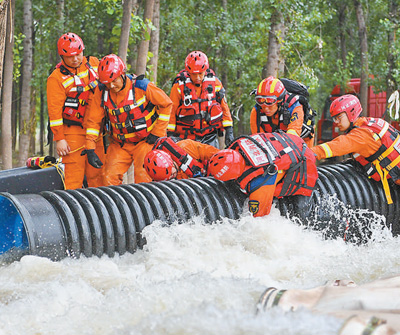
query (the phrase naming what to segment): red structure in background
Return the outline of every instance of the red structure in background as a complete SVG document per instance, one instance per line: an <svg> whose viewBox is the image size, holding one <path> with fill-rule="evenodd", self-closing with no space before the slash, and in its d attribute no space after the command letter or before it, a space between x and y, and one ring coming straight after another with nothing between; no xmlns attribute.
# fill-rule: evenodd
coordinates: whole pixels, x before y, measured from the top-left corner
<svg viewBox="0 0 400 335"><path fill-rule="evenodd" d="M334 126L331 116L330 118L329 107L333 100L340 96L340 85L336 85L329 96L326 100L321 117L317 125L317 145L331 140L339 135L338 127ZM368 106L367 111L363 110L362 116L381 118L384 114L386 109L386 92L374 93L373 86L368 86ZM360 78L353 78L346 85L345 94L354 94L359 96L360 86ZM395 121L391 121L391 124L397 129L399 129L399 123Z"/></svg>

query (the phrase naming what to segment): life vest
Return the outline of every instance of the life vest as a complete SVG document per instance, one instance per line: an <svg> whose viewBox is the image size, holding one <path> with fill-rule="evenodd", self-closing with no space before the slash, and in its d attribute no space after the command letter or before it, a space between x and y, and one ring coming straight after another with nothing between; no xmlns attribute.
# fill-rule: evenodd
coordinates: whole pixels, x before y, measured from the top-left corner
<svg viewBox="0 0 400 335"><path fill-rule="evenodd" d="M224 96L224 90L220 87L216 88L216 78L215 74L212 70L208 69L202 83L200 96L197 96L195 86L192 82L187 71L183 70L176 76L174 83L178 82L181 95L181 105L178 107L176 115L176 132L180 137L185 138L196 139L196 136L203 136L216 131L218 129L223 128L222 124L223 114L222 108L220 104Z"/></svg>
<svg viewBox="0 0 400 335"><path fill-rule="evenodd" d="M261 108L257 103L254 107L256 111L257 132L264 132L269 133L274 132L278 130L282 130L286 132L289 124L293 121L292 116L294 108L301 104L297 95L291 94L285 96L284 102L279 105L277 113L279 114L278 124L274 124L272 121L272 117L268 117L266 114L262 112ZM314 133L314 120L316 113L311 108L306 112L304 112L303 124L300 138L312 137Z"/></svg>
<svg viewBox="0 0 400 335"><path fill-rule="evenodd" d="M60 62L56 67L62 74L68 76L68 77L63 80L62 84L67 92L67 97L64 103L62 115L63 117L63 123L69 125L75 125L82 126L84 118L89 95L93 93L98 83L98 78L97 69L94 69L89 62L90 56L86 57L87 61L85 65L86 69L84 71L74 74ZM85 82L89 82L86 85Z"/></svg>
<svg viewBox="0 0 400 335"><path fill-rule="evenodd" d="M358 154L353 154L353 156L363 167L369 177L377 181L382 181L388 203L392 203L392 201L388 184L387 179L391 178L395 181L400 179L400 134L396 129L383 119L375 118L365 118L367 121L358 127L372 130L375 141L381 140L381 145L377 152L368 157L364 157Z"/></svg>
<svg viewBox="0 0 400 335"><path fill-rule="evenodd" d="M165 137L158 140L155 144L153 150L157 149L169 153L173 160L188 177L201 177L206 175L206 169L204 165L195 159L191 156L183 149L177 145L175 141L170 137Z"/></svg>
<svg viewBox="0 0 400 335"><path fill-rule="evenodd" d="M239 151L245 159L249 167L244 172L237 180L241 187L243 189L249 193L255 191L254 188L250 190L250 182L255 178L259 176L275 175L279 171L287 171L285 176L279 184L278 182L275 192L275 196L279 197L295 195L301 195L310 196L315 186L318 175L313 152L309 149L302 139L295 135L285 133L281 131L272 133L262 133L241 137L231 144L230 148Z"/></svg>
<svg viewBox="0 0 400 335"><path fill-rule="evenodd" d="M102 94L101 105L107 113L107 119L110 131L115 140L121 143L121 147L125 142L136 143L147 137L153 128L158 116L155 105L148 101L145 94L137 101L135 97L135 88L145 92L150 81L142 76L134 77L130 75L126 75L126 85L129 85L129 92L122 102L118 106L112 100L107 89L104 88Z"/></svg>

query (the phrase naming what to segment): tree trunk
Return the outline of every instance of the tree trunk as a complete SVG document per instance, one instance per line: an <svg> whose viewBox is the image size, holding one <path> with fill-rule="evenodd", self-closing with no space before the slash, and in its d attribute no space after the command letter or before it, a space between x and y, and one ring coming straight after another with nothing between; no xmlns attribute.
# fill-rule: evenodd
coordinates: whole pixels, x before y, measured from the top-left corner
<svg viewBox="0 0 400 335"><path fill-rule="evenodd" d="M5 0L0 3L0 95L1 93L2 85L3 63L3 62L5 51L7 28L8 8L9 0Z"/></svg>
<svg viewBox="0 0 400 335"><path fill-rule="evenodd" d="M22 77L21 102L21 126L19 136L19 147L18 166L23 166L28 156L30 135L31 113L31 81L33 69L32 61L33 57L32 52L33 52L32 45L32 4L31 0L24 0L23 28L23 32L25 36L23 43L23 54Z"/></svg>
<svg viewBox="0 0 400 335"><path fill-rule="evenodd" d="M396 59L395 52L396 54L395 45L395 33L398 29L398 25L397 23L400 18L398 14L399 7L398 6L398 0L391 0L389 6L389 11L388 16L390 21L392 25L390 30L388 34L388 55L387 59L388 65L388 71L386 79L386 96L388 100L390 96L396 89L397 84L393 74L395 69Z"/></svg>
<svg viewBox="0 0 400 335"><path fill-rule="evenodd" d="M146 67L148 51L149 51L150 29L148 22L152 20L154 4L154 0L146 0L145 8L144 12L144 16L143 18L146 24L145 32L144 30L143 34L143 38L139 44L137 55L138 55L135 71L137 75L144 74L146 73Z"/></svg>
<svg viewBox="0 0 400 335"><path fill-rule="evenodd" d="M4 83L8 83L3 87L2 94L2 125L1 129L2 139L2 165L4 169L11 169L13 160L12 153L12 110L13 66L13 57L14 35L14 17L15 1L11 0L9 3L9 8L7 16L7 26L5 40L4 74Z"/></svg>
<svg viewBox="0 0 400 335"><path fill-rule="evenodd" d="M347 4L342 2L339 3L338 16L339 36L340 54L340 58L342 62L344 68L346 68L347 64L347 60L346 35L347 35L345 31L346 27L346 16ZM340 83L340 94L344 95L347 78L341 78L343 79Z"/></svg>
<svg viewBox="0 0 400 335"><path fill-rule="evenodd" d="M361 2L358 0L354 0L355 10L356 8L356 14L358 26L358 30L360 42L361 64L360 87L360 100L362 107L364 111L364 115L367 115L368 103L368 51L367 30L365 22L364 13Z"/></svg>
<svg viewBox="0 0 400 335"><path fill-rule="evenodd" d="M63 0L57 0L57 9L58 27L59 27L58 34L60 37L64 32L64 24L65 20L64 15L64 11L65 1Z"/></svg>
<svg viewBox="0 0 400 335"><path fill-rule="evenodd" d="M125 64L126 64L127 53L129 41L130 26L132 13L132 0L123 0L123 14L121 26L121 34L119 42L118 54Z"/></svg>
<svg viewBox="0 0 400 335"><path fill-rule="evenodd" d="M271 75L277 78L280 72L283 76L283 68L284 62L281 58L281 43L285 38L286 34L286 30L282 13L281 9L277 9L272 16L271 21L271 25L269 33L268 53L268 57L266 65L263 69L262 74L264 79L265 78Z"/></svg>
<svg viewBox="0 0 400 335"><path fill-rule="evenodd" d="M154 4L153 19L153 25L154 25L156 29L152 31L151 36L149 48L149 50L153 55L148 64L152 66L152 74L150 78L155 84L157 81L158 54L159 52L159 44L160 22L160 0L155 0Z"/></svg>
<svg viewBox="0 0 400 335"><path fill-rule="evenodd" d="M39 144L40 156L43 156L44 154L44 150L45 132L45 120L44 116L45 104L44 93L44 88L41 84L40 86L40 137Z"/></svg>

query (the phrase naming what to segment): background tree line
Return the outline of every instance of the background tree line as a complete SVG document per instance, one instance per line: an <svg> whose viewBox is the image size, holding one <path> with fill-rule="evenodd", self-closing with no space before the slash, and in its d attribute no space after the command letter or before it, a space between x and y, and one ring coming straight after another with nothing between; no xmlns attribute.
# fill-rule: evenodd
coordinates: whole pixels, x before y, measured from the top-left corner
<svg viewBox="0 0 400 335"><path fill-rule="evenodd" d="M202 50L208 55L210 63L227 90L227 98L233 114L236 134L249 133L249 114L255 100L248 94L265 76L272 75L295 79L309 86L312 107L320 113L326 98L334 86L355 77L361 77L360 100L365 107L368 85L373 84L377 90L392 92L400 81L397 32L399 19L399 0L355 0L347 2L336 0L170 0L165 1L157 0L0 0L0 84L1 144L0 169L23 166L27 156L53 154L52 142L47 146L47 122L46 79L59 60L56 48L57 39L64 33L71 31L82 37L86 48L84 54L100 58L109 53L116 53L127 62L129 72L146 75L169 94L172 82L177 72L183 68L186 55L193 50Z"/></svg>

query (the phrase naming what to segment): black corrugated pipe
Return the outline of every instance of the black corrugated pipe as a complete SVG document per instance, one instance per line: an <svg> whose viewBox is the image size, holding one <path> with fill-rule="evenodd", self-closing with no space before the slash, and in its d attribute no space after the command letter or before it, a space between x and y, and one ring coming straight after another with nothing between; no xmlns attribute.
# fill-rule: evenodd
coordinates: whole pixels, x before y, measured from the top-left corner
<svg viewBox="0 0 400 335"><path fill-rule="evenodd" d="M281 213L289 216L302 224L324 232L326 238L343 238L350 242L361 243L366 241L371 237L372 225L388 226L396 237L400 232L400 187L390 182L390 187L393 204L388 205L384 191L381 183L368 178L365 174L350 162L332 165L323 165L318 167L319 177L314 191L311 197L303 197L299 196L280 199L279 206Z"/></svg>
<svg viewBox="0 0 400 335"><path fill-rule="evenodd" d="M67 257L112 255L133 252L145 243L140 234L144 227L157 220L168 223L185 221L197 215L203 215L206 222L214 222L223 217L238 219L242 211L246 198L234 182L221 182L211 178L198 178L194 179L169 181L62 191L44 191L39 194L18 194L0 193L0 254L5 261L18 259L26 254L42 256L57 260ZM394 204L388 206L381 183L369 179L351 165L345 164L319 166L319 177L316 188L311 197L289 197L279 200L279 207L282 214L291 216L293 220L324 232L327 239L340 237L352 242L361 242L369 238L371 223L377 221L384 226L383 220L377 220L375 212L384 216L395 235L400 234L400 199L399 186L390 186Z"/></svg>
<svg viewBox="0 0 400 335"><path fill-rule="evenodd" d="M179 180L160 182L71 190L44 191L39 194L12 195L8 193L0 193L0 214L3 218L0 227L0 253L4 261L16 260L27 254L37 255L57 260L67 257L78 257L82 254L88 257L106 254L110 257L117 253L133 252L145 243L140 234L144 227L157 220L169 223L184 221L198 215L204 215L205 222L214 222L224 217L238 219L243 207L245 197L235 184L221 182L212 178L199 178L190 180Z"/></svg>

